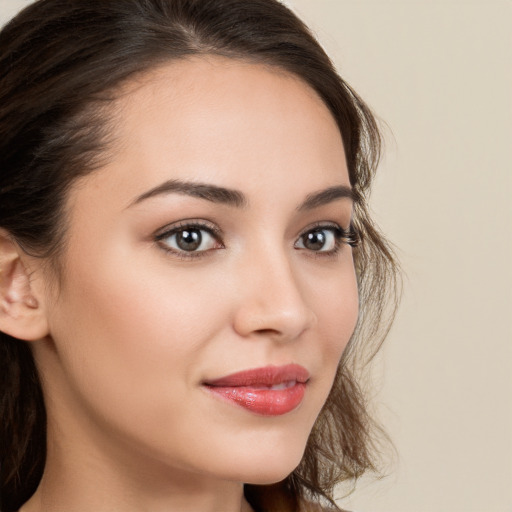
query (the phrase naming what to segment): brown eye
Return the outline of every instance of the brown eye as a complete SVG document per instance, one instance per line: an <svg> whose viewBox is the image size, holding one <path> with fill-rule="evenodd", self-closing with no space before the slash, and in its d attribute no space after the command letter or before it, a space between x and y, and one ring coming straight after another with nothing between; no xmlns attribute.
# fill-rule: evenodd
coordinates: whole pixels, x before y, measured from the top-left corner
<svg viewBox="0 0 512 512"><path fill-rule="evenodd" d="M303 243L305 248L311 250L315 251L319 251L323 249L326 243L327 238L326 234L322 231L313 231L303 236Z"/></svg>
<svg viewBox="0 0 512 512"><path fill-rule="evenodd" d="M176 233L176 244L179 249L186 251L194 251L198 249L201 245L203 236L202 238L201 230L197 229L188 229Z"/></svg>
<svg viewBox="0 0 512 512"><path fill-rule="evenodd" d="M322 228L317 228L304 233L295 244L295 248L304 249L316 252L331 252L336 250L341 238L340 229L333 227L326 227Z"/></svg>
<svg viewBox="0 0 512 512"><path fill-rule="evenodd" d="M208 251L212 249L220 248L222 245L215 234L208 228L193 225L174 228L156 237L160 244L164 245L166 249L172 252L183 253L199 253Z"/></svg>

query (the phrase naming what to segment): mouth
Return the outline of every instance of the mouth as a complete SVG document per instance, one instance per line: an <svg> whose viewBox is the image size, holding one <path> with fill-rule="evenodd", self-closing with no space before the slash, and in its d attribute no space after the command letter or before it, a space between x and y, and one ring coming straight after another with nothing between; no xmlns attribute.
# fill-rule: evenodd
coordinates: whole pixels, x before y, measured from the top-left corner
<svg viewBox="0 0 512 512"><path fill-rule="evenodd" d="M214 396L258 415L267 416L277 416L285 414L294 410L302 403L310 376L308 371L300 365L292 364L283 366L270 366L234 373L214 380L204 381L203 386Z"/></svg>

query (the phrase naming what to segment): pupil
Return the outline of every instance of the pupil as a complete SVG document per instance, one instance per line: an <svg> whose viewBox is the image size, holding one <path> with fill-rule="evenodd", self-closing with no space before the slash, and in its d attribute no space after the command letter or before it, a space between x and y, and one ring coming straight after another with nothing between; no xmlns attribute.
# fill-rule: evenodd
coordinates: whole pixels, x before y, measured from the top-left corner
<svg viewBox="0 0 512 512"><path fill-rule="evenodd" d="M180 249L187 251L192 251L197 249L201 244L202 240L202 236L199 230L183 230L177 234L177 244Z"/></svg>
<svg viewBox="0 0 512 512"><path fill-rule="evenodd" d="M306 235L306 239L304 243L305 247L311 250L318 250L322 249L325 244L326 240L325 234L321 231L314 231Z"/></svg>

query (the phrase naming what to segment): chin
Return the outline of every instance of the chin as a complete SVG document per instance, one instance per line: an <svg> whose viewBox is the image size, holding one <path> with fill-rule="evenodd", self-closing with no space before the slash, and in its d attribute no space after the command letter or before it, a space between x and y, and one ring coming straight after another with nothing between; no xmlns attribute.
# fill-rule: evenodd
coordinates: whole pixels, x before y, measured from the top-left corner
<svg viewBox="0 0 512 512"><path fill-rule="evenodd" d="M243 477L238 480L248 484L261 485L270 485L282 481L292 473L300 463L303 456L304 448L302 445L299 449L290 450L287 454L282 451L274 451L270 455L266 450L262 450L262 454L252 458L244 468L239 468L241 473L243 473Z"/></svg>
<svg viewBox="0 0 512 512"><path fill-rule="evenodd" d="M272 485L282 481L286 478L293 472L294 467L291 471L282 472L274 471L267 472L263 472L255 477L244 481L245 484L258 485Z"/></svg>

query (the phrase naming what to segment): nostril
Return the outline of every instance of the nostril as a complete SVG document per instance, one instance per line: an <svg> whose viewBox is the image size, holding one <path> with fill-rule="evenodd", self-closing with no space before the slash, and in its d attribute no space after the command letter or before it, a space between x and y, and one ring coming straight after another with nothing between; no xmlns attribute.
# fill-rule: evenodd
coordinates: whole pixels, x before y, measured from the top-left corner
<svg viewBox="0 0 512 512"><path fill-rule="evenodd" d="M278 335L280 334L278 330L274 329L270 329L266 328L267 329L261 329L255 330L255 333L263 335Z"/></svg>

